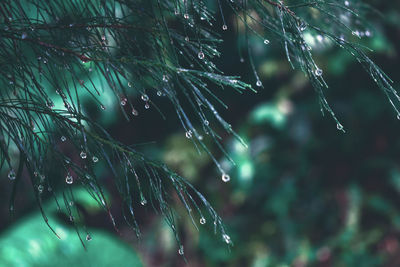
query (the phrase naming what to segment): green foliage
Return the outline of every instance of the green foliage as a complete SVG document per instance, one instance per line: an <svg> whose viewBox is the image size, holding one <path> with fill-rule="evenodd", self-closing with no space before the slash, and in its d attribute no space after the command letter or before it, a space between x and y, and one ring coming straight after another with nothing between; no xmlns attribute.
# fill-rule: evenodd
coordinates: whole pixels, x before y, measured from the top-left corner
<svg viewBox="0 0 400 267"><path fill-rule="evenodd" d="M69 214L65 211L57 211L54 201L43 205L47 212L49 220L51 220L54 229L60 237L58 240L54 235L49 235L47 227L43 224L43 220L40 213L35 213L24 218L20 223L15 225L2 234L0 242L0 266L60 266L125 266L129 261L129 266L133 266L138 267L143 266L137 254L130 248L115 237L107 233L98 230L90 231L90 235L85 240L85 249L82 249L81 242L74 228L70 225L66 225L57 214ZM84 190L77 190L75 205L83 205L85 208L98 207L91 196Z"/></svg>

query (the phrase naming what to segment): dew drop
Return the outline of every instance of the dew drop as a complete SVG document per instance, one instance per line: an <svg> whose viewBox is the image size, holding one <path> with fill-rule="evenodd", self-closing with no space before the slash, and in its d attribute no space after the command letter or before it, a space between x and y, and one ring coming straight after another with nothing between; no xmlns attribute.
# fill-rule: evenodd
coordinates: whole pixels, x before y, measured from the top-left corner
<svg viewBox="0 0 400 267"><path fill-rule="evenodd" d="M160 90L158 91L157 92L157 96L162 96L162 92Z"/></svg>
<svg viewBox="0 0 400 267"><path fill-rule="evenodd" d="M342 126L339 122L337 125L337 129L339 130L343 130L343 124Z"/></svg>
<svg viewBox="0 0 400 267"><path fill-rule="evenodd" d="M71 175L67 175L66 178L66 183L68 184L72 184L73 182L73 177Z"/></svg>
<svg viewBox="0 0 400 267"><path fill-rule="evenodd" d="M92 159L93 162L96 163L100 160L95 156L93 156Z"/></svg>
<svg viewBox="0 0 400 267"><path fill-rule="evenodd" d="M315 75L318 76L322 76L323 72L322 69L317 68L315 71Z"/></svg>
<svg viewBox="0 0 400 267"><path fill-rule="evenodd" d="M207 127L209 125L209 121L208 120L204 120L204 123Z"/></svg>
<svg viewBox="0 0 400 267"><path fill-rule="evenodd" d="M132 115L137 116L139 115L138 111L136 109L132 108Z"/></svg>
<svg viewBox="0 0 400 267"><path fill-rule="evenodd" d="M223 238L226 243L229 244L231 243L231 239L227 234L223 234Z"/></svg>
<svg viewBox="0 0 400 267"><path fill-rule="evenodd" d="M226 24L225 23L222 27L222 28L224 31L228 29L226 28L228 28Z"/></svg>
<svg viewBox="0 0 400 267"><path fill-rule="evenodd" d="M126 97L122 97L120 103L123 107L124 106L127 104L127 98Z"/></svg>
<svg viewBox="0 0 400 267"><path fill-rule="evenodd" d="M100 105L100 107L102 110L106 110L106 107L104 105Z"/></svg>
<svg viewBox="0 0 400 267"><path fill-rule="evenodd" d="M86 152L82 151L81 153L80 151L80 156L82 159L86 159L87 157L87 156Z"/></svg>
<svg viewBox="0 0 400 267"><path fill-rule="evenodd" d="M256 84L259 88L260 87L262 86L262 82L259 80L257 80Z"/></svg>
<svg viewBox="0 0 400 267"><path fill-rule="evenodd" d="M400 114L398 114L397 117L398 120L400 120Z"/></svg>
<svg viewBox="0 0 400 267"><path fill-rule="evenodd" d="M91 235L89 234L86 235L86 240L89 241L93 240L92 239Z"/></svg>
<svg viewBox="0 0 400 267"><path fill-rule="evenodd" d="M66 141L66 137L65 136L61 136L61 141L64 142Z"/></svg>
<svg viewBox="0 0 400 267"><path fill-rule="evenodd" d="M146 102L149 100L149 96L148 98L147 94L143 94L141 97L142 100Z"/></svg>
<svg viewBox="0 0 400 267"><path fill-rule="evenodd" d="M189 14L185 13L184 16L185 19L189 19Z"/></svg>
<svg viewBox="0 0 400 267"><path fill-rule="evenodd" d="M185 134L186 138L191 139L193 135L192 131L190 130L188 130Z"/></svg>
<svg viewBox="0 0 400 267"><path fill-rule="evenodd" d="M149 109L150 107L149 103L147 102L146 102L144 107L146 108L144 109Z"/></svg>
<svg viewBox="0 0 400 267"><path fill-rule="evenodd" d="M132 83L130 82L128 82L128 87L132 87Z"/></svg>
<svg viewBox="0 0 400 267"><path fill-rule="evenodd" d="M43 192L44 186L43 185L39 185L38 188L38 192L41 194Z"/></svg>
<svg viewBox="0 0 400 267"><path fill-rule="evenodd" d="M16 175L14 170L12 170L14 169L10 170L8 174L8 178L11 180L15 180L16 179Z"/></svg>
<svg viewBox="0 0 400 267"><path fill-rule="evenodd" d="M268 39L265 39L264 42L264 44L268 45L270 42Z"/></svg>
<svg viewBox="0 0 400 267"><path fill-rule="evenodd" d="M203 217L201 217L200 220L200 224L204 225L206 223L206 219Z"/></svg>
<svg viewBox="0 0 400 267"><path fill-rule="evenodd" d="M168 80L169 80L167 75L163 75L163 82L168 82Z"/></svg>
<svg viewBox="0 0 400 267"><path fill-rule="evenodd" d="M27 33L25 32L23 32L21 36L22 39L26 39L27 37Z"/></svg>
<svg viewBox="0 0 400 267"><path fill-rule="evenodd" d="M230 176L228 174L224 173L223 172L221 179L222 177L222 181L225 182L225 183L230 181Z"/></svg>
<svg viewBox="0 0 400 267"><path fill-rule="evenodd" d="M205 56L203 52L201 50L198 54L198 58L200 59L204 59Z"/></svg>
<svg viewBox="0 0 400 267"><path fill-rule="evenodd" d="M147 200L144 198L142 198L140 203L141 203L142 206L145 206L147 204Z"/></svg>
<svg viewBox="0 0 400 267"><path fill-rule="evenodd" d="M179 255L184 255L184 247L181 245L178 251Z"/></svg>

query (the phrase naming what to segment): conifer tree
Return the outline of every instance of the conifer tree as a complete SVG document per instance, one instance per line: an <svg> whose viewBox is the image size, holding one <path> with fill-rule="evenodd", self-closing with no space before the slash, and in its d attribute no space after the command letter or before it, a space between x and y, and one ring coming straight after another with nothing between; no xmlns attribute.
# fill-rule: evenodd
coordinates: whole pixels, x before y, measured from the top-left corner
<svg viewBox="0 0 400 267"><path fill-rule="evenodd" d="M120 110L114 116L124 116L128 123L145 114L148 109L157 110L163 118L163 110L158 108L159 101L167 101L174 109L187 138L192 141L194 149L209 154L220 172L223 183L231 179L208 149L203 139L210 139L225 153L218 131L221 128L240 139L229 123L219 115L219 110L226 107L213 91L217 87L233 89L241 93L251 94L264 88L252 59L252 47L248 41L251 35L267 45L274 43L280 44L291 66L303 72L314 88L323 113L328 112L339 129L344 132L344 128L325 98L324 91L328 86L323 77L323 70L316 64L310 42L320 40L346 50L357 60L388 99L396 114L399 114L399 97L390 79L368 56L369 50L363 46L362 38L367 38L373 34L373 19L379 13L363 1L321 0L282 1L274 0L73 0L3 0L0 4L0 56L1 60L0 81L2 89L0 93L0 156L2 170L7 170L12 187L12 196L10 200L10 212L14 212L14 201L18 193L18 184L29 178L39 207L46 223L51 226L41 205L43 197L62 192L65 198L56 205L65 205L72 222L79 213L67 205L74 197L74 185L78 184L84 187L108 213L113 224L113 218L98 179L98 162L103 162L113 175L113 181L123 200L123 211L126 221L139 236L141 231L135 217L135 203L150 205L163 216L173 231L179 244L179 239L174 212L171 205L173 190L187 210L194 224L213 223L218 236L228 244L232 243L221 219L206 198L181 176L175 173L162 163L152 160L132 146L114 139L89 110L88 105L94 104L100 112L106 112L116 103ZM242 27L249 60L254 73L254 81L245 82L236 76L227 76L212 62L221 55L217 45L223 41L216 31L216 27L234 31ZM223 5L235 14L234 25L225 19ZM84 95L90 98L89 103L82 100ZM184 254L182 246L178 253Z"/></svg>

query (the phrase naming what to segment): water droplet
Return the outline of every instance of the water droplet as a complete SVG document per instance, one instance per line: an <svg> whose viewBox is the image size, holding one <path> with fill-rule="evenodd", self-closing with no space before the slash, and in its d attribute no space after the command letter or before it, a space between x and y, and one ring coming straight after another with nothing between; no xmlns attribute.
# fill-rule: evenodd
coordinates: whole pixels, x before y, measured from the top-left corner
<svg viewBox="0 0 400 267"><path fill-rule="evenodd" d="M350 5L349 1L345 0L347 1L344 1L345 6L349 6Z"/></svg>
<svg viewBox="0 0 400 267"><path fill-rule="evenodd" d="M86 240L89 241L93 240L92 239L91 235L89 234L86 235Z"/></svg>
<svg viewBox="0 0 400 267"><path fill-rule="evenodd" d="M72 184L73 182L73 177L72 176L68 174L66 177L66 183L68 184Z"/></svg>
<svg viewBox="0 0 400 267"><path fill-rule="evenodd" d="M23 32L21 36L22 39L26 39L27 37L27 33L25 32Z"/></svg>
<svg viewBox="0 0 400 267"><path fill-rule="evenodd" d="M184 16L185 19L189 19L189 14L185 13Z"/></svg>
<svg viewBox="0 0 400 267"><path fill-rule="evenodd" d="M203 52L201 50L198 54L198 58L200 59L204 59L205 56Z"/></svg>
<svg viewBox="0 0 400 267"><path fill-rule="evenodd" d="M231 243L231 239L227 234L223 234L223 238L226 243L229 244Z"/></svg>
<svg viewBox="0 0 400 267"><path fill-rule="evenodd" d="M140 203L141 203L142 206L145 206L147 204L147 200L144 198L142 198Z"/></svg>
<svg viewBox="0 0 400 267"><path fill-rule="evenodd" d="M160 90L158 91L157 92L157 96L162 96L162 92Z"/></svg>
<svg viewBox="0 0 400 267"><path fill-rule="evenodd" d="M337 125L337 129L339 130L343 130L343 124L342 126L339 122Z"/></svg>
<svg viewBox="0 0 400 267"><path fill-rule="evenodd" d="M243 63L244 63L245 59L244 61L244 58L240 58L240 62Z"/></svg>
<svg viewBox="0 0 400 267"><path fill-rule="evenodd" d="M106 110L106 107L104 105L100 105L100 107L102 110Z"/></svg>
<svg viewBox="0 0 400 267"><path fill-rule="evenodd" d="M167 75L163 75L163 82L168 82L168 80L169 80Z"/></svg>
<svg viewBox="0 0 400 267"><path fill-rule="evenodd" d="M143 94L141 97L142 100L146 102L149 100L149 96L148 98L147 94Z"/></svg>
<svg viewBox="0 0 400 267"><path fill-rule="evenodd" d="M66 137L65 136L61 136L61 141L64 142L66 141Z"/></svg>
<svg viewBox="0 0 400 267"><path fill-rule="evenodd" d="M222 181L225 182L229 182L230 180L230 176L228 174L224 173L223 172L221 179L222 177Z"/></svg>
<svg viewBox="0 0 400 267"><path fill-rule="evenodd" d="M259 88L260 87L262 86L262 82L259 80L257 80L256 84Z"/></svg>
<svg viewBox="0 0 400 267"><path fill-rule="evenodd" d="M193 135L192 131L190 130L189 130L185 133L186 137L186 138L191 139Z"/></svg>
<svg viewBox="0 0 400 267"><path fill-rule="evenodd" d="M126 97L122 97L120 103L123 107L124 106L127 104L127 98Z"/></svg>
<svg viewBox="0 0 400 267"><path fill-rule="evenodd" d="M44 186L43 185L39 185L38 188L38 192L41 194L43 192Z"/></svg>
<svg viewBox="0 0 400 267"><path fill-rule="evenodd" d="M132 87L132 86L131 82L128 82L128 87Z"/></svg>
<svg viewBox="0 0 400 267"><path fill-rule="evenodd" d="M178 251L179 255L184 255L184 247L181 245Z"/></svg>
<svg viewBox="0 0 400 267"><path fill-rule="evenodd" d="M15 180L16 179L16 175L14 170L12 169L11 169L8 174L8 178L11 180Z"/></svg>
<svg viewBox="0 0 400 267"><path fill-rule="evenodd" d="M187 35L185 38L186 43L187 42L189 42L189 37Z"/></svg>
<svg viewBox="0 0 400 267"><path fill-rule="evenodd" d="M93 156L92 159L93 162L96 163L100 160L95 156Z"/></svg>
<svg viewBox="0 0 400 267"><path fill-rule="evenodd" d="M136 109L132 108L132 115L137 116L139 115L138 111Z"/></svg>
<svg viewBox="0 0 400 267"><path fill-rule="evenodd" d="M144 107L146 108L144 109L149 109L150 107L149 103L147 102L146 102Z"/></svg>
<svg viewBox="0 0 400 267"><path fill-rule="evenodd" d="M268 39L265 39L264 42L264 44L268 45L270 42Z"/></svg>
<svg viewBox="0 0 400 267"><path fill-rule="evenodd" d="M397 117L398 120L400 120L400 114L398 114Z"/></svg>
<svg viewBox="0 0 400 267"><path fill-rule="evenodd" d="M204 123L207 127L209 125L209 121L208 120L204 120Z"/></svg>
<svg viewBox="0 0 400 267"><path fill-rule="evenodd" d="M206 219L203 217L201 217L200 220L200 224L204 225L206 223Z"/></svg>
<svg viewBox="0 0 400 267"><path fill-rule="evenodd" d="M80 156L82 159L86 159L87 157L87 156L86 152L82 151L80 154Z"/></svg>
<svg viewBox="0 0 400 267"><path fill-rule="evenodd" d="M315 71L315 75L318 76L322 76L323 72L322 69L317 68Z"/></svg>
<svg viewBox="0 0 400 267"><path fill-rule="evenodd" d="M224 31L228 29L226 28L228 28L226 24L225 23L222 27L222 28Z"/></svg>

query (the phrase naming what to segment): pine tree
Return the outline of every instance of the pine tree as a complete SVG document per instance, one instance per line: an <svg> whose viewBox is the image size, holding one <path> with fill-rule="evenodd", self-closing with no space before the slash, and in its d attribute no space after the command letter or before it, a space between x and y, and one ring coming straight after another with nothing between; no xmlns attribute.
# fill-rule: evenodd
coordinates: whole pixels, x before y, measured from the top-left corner
<svg viewBox="0 0 400 267"><path fill-rule="evenodd" d="M41 204L44 196L55 195L55 191L63 192L64 202L56 205L65 205L73 222L79 212L72 210L68 204L74 197L74 183L84 186L114 221L100 184L96 167L99 161L103 162L112 173L114 182L124 202L123 210L126 221L139 236L140 230L135 218L134 203L151 204L167 221L179 242L176 220L172 206L171 190L175 191L195 225L210 221L214 223L215 231L228 244L232 243L220 217L203 195L182 177L163 164L148 158L134 147L115 140L89 111L88 104L96 105L99 111L107 112L111 105L118 103L120 111L114 116L124 116L128 123L138 116L145 116L145 110L154 109L164 116L157 103L165 98L174 109L188 139L192 141L195 149L208 153L221 173L222 182L228 182L230 178L207 147L203 139L211 139L225 153L218 131L221 128L240 139L229 123L220 116L218 110L226 107L212 90L216 87L230 88L242 93L251 93L264 88L253 62L250 37L259 38L266 46L273 42L281 45L291 66L302 71L314 88L323 112L328 112L336 123L338 129L344 132L344 128L329 105L324 93L327 84L323 77L323 70L316 64L309 40L320 40L348 51L363 67L386 96L397 114L400 99L389 78L367 55L369 50L363 46L362 37L369 37L373 32L373 24L369 18L378 16L374 9L362 1L309 0L295 1L260 0L95 0L91 1L77 0L3 0L0 4L1 65L0 76L2 88L0 95L1 153L1 167L8 170L8 177L13 184L10 212L14 211L14 203L22 177L28 177L45 221L51 229ZM220 27L224 30L244 29L242 38L247 42L246 48L255 79L254 87L235 76L225 76L212 61L219 56L218 45L222 41L214 27ZM223 6L228 7L235 16L235 25L230 25L225 19ZM84 95L90 96L89 104L83 101ZM220 17L223 23L217 26Z"/></svg>

